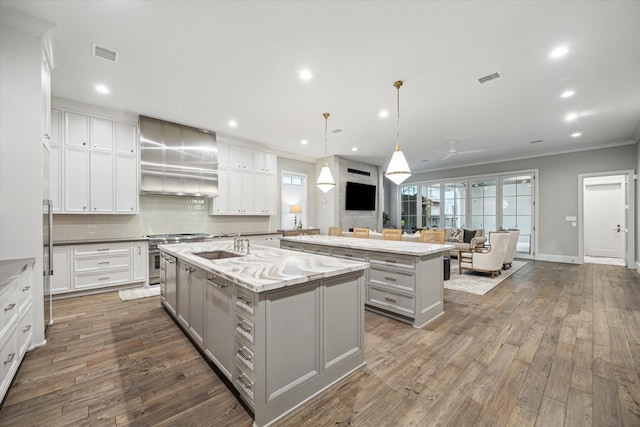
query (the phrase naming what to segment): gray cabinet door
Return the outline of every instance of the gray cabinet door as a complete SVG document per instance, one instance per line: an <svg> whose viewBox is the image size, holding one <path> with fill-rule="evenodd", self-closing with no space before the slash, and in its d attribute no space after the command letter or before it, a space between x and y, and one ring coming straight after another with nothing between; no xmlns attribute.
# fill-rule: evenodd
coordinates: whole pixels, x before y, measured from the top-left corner
<svg viewBox="0 0 640 427"><path fill-rule="evenodd" d="M189 328L194 338L201 344L204 342L204 330L205 314L204 310L205 304L205 288L206 274L203 270L193 269L190 274L189 289Z"/></svg>
<svg viewBox="0 0 640 427"><path fill-rule="evenodd" d="M206 282L205 339L205 347L208 354L225 375L230 380L233 366L234 352L234 326L233 285L215 275L209 274Z"/></svg>
<svg viewBox="0 0 640 427"><path fill-rule="evenodd" d="M191 266L178 260L177 279L177 290L176 295L177 299L176 310L178 319L184 326L188 327L189 323L189 279Z"/></svg>

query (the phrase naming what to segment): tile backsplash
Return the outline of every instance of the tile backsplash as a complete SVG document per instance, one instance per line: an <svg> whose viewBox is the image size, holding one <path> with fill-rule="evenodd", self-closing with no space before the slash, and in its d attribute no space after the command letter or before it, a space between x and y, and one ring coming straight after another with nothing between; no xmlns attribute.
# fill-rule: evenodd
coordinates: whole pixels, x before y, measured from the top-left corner
<svg viewBox="0 0 640 427"><path fill-rule="evenodd" d="M153 234L202 232L214 234L224 232L228 233L243 232L267 232L276 231L279 227L279 216L209 216L209 206L211 199L204 197L171 196L155 195L139 195L139 215L88 215L54 214L53 240L69 240L103 238L138 237Z"/></svg>

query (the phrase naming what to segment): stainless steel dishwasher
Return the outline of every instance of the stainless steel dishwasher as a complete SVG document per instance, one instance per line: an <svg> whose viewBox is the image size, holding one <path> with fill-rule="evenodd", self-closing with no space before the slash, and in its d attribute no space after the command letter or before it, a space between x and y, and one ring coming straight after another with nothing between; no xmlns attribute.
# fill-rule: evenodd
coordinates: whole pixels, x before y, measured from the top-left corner
<svg viewBox="0 0 640 427"><path fill-rule="evenodd" d="M177 299L176 296L176 270L177 266L175 257L168 255L164 253L160 253L160 278L161 298L165 308L171 311L175 316L176 310Z"/></svg>

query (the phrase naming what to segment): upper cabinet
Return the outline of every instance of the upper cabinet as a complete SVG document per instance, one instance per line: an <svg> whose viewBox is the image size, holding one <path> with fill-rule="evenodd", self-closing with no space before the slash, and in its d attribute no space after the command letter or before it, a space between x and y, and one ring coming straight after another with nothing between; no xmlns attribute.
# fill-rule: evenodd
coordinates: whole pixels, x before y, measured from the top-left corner
<svg viewBox="0 0 640 427"><path fill-rule="evenodd" d="M260 150L256 150L246 147L218 142L218 160L219 164L218 197L212 199L210 210L210 215L276 215L278 189L276 175L277 166L275 153Z"/></svg>
<svg viewBox="0 0 640 427"><path fill-rule="evenodd" d="M51 167L51 182L54 189L51 193L54 213L119 214L138 214L139 170L138 128L136 124L74 111L65 111L55 108L51 112L51 142L52 146Z"/></svg>

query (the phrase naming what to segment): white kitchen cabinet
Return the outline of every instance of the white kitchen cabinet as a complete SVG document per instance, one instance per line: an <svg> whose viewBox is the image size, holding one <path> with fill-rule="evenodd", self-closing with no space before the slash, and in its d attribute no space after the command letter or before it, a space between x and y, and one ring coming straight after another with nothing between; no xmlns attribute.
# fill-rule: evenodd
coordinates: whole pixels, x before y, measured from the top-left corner
<svg viewBox="0 0 640 427"><path fill-rule="evenodd" d="M212 198L210 208L210 213L218 215L230 213L230 183L229 172L226 170L218 170L218 197Z"/></svg>
<svg viewBox="0 0 640 427"><path fill-rule="evenodd" d="M85 115L69 112L65 112L65 136L64 141L65 145L70 146L83 147L88 148L90 139L90 117Z"/></svg>
<svg viewBox="0 0 640 427"><path fill-rule="evenodd" d="M229 145L221 142L217 142L217 151L218 165L218 169L229 169Z"/></svg>
<svg viewBox="0 0 640 427"><path fill-rule="evenodd" d="M244 172L244 170L241 174L241 192L240 192L242 203L242 214L255 214L255 208L254 204L255 200L255 193L254 176L253 172Z"/></svg>
<svg viewBox="0 0 640 427"><path fill-rule="evenodd" d="M148 241L137 241L132 243L132 281L137 282L142 281L148 284L148 268L149 264L148 249Z"/></svg>
<svg viewBox="0 0 640 427"><path fill-rule="evenodd" d="M114 158L113 154L104 152L92 151L90 154L91 161L89 178L90 182L90 204L92 212L105 213L110 213L114 211Z"/></svg>
<svg viewBox="0 0 640 427"><path fill-rule="evenodd" d="M118 154L115 158L115 211L118 213L134 213L138 211L138 158L134 156L127 156Z"/></svg>
<svg viewBox="0 0 640 427"><path fill-rule="evenodd" d="M64 168L63 181L64 203L64 212L77 213L86 213L90 211L90 151L80 148L64 147Z"/></svg>
<svg viewBox="0 0 640 427"><path fill-rule="evenodd" d="M206 273L202 270L195 268L193 268L189 275L189 284L188 288L189 298L189 329L192 335L197 342L202 345L204 343L205 329L205 317L206 281Z"/></svg>
<svg viewBox="0 0 640 427"><path fill-rule="evenodd" d="M185 327L189 328L189 277L192 269L196 269L181 261L177 261L176 300L176 313L178 321Z"/></svg>
<svg viewBox="0 0 640 427"><path fill-rule="evenodd" d="M52 210L54 213L58 213L62 211L62 193L63 195L62 184L63 158L63 150L61 146L52 144L50 147L50 177L49 181L50 191L50 197L52 201Z"/></svg>
<svg viewBox="0 0 640 427"><path fill-rule="evenodd" d="M63 140L63 114L61 110L51 109L50 112L50 143L56 145L61 145Z"/></svg>
<svg viewBox="0 0 640 427"><path fill-rule="evenodd" d="M241 215L254 214L254 176L253 172L246 172L239 170L229 170L225 172L228 179L228 187L221 189L228 192L226 197L229 214L236 215ZM223 195L223 202L226 200Z"/></svg>
<svg viewBox="0 0 640 427"><path fill-rule="evenodd" d="M72 246L55 246L53 249L53 269L54 273L51 280L51 293L54 294L72 290L71 261L71 254Z"/></svg>
<svg viewBox="0 0 640 427"><path fill-rule="evenodd" d="M253 160L253 150L249 148L233 145L228 145L228 167L231 169L238 169L242 170L253 171L254 167Z"/></svg>
<svg viewBox="0 0 640 427"><path fill-rule="evenodd" d="M109 151L113 151L113 121L101 118L91 117L90 120L91 124L90 141L92 149Z"/></svg>
<svg viewBox="0 0 640 427"><path fill-rule="evenodd" d="M276 171L276 154L272 152L259 151L257 149L254 153L254 163L255 171L257 172L271 175L275 175Z"/></svg>
<svg viewBox="0 0 640 427"><path fill-rule="evenodd" d="M115 122L115 143L116 153L123 154L137 154L138 150L138 143L137 126L129 123Z"/></svg>
<svg viewBox="0 0 640 427"><path fill-rule="evenodd" d="M266 175L254 174L254 189L255 193L254 204L254 212L257 214L277 215L277 180L275 175Z"/></svg>
<svg viewBox="0 0 640 427"><path fill-rule="evenodd" d="M233 369L234 351L234 307L233 303L234 289L234 285L230 282L212 273L208 273L206 285L205 330L205 339L204 343L205 351L209 357L213 360L227 378L231 379Z"/></svg>

